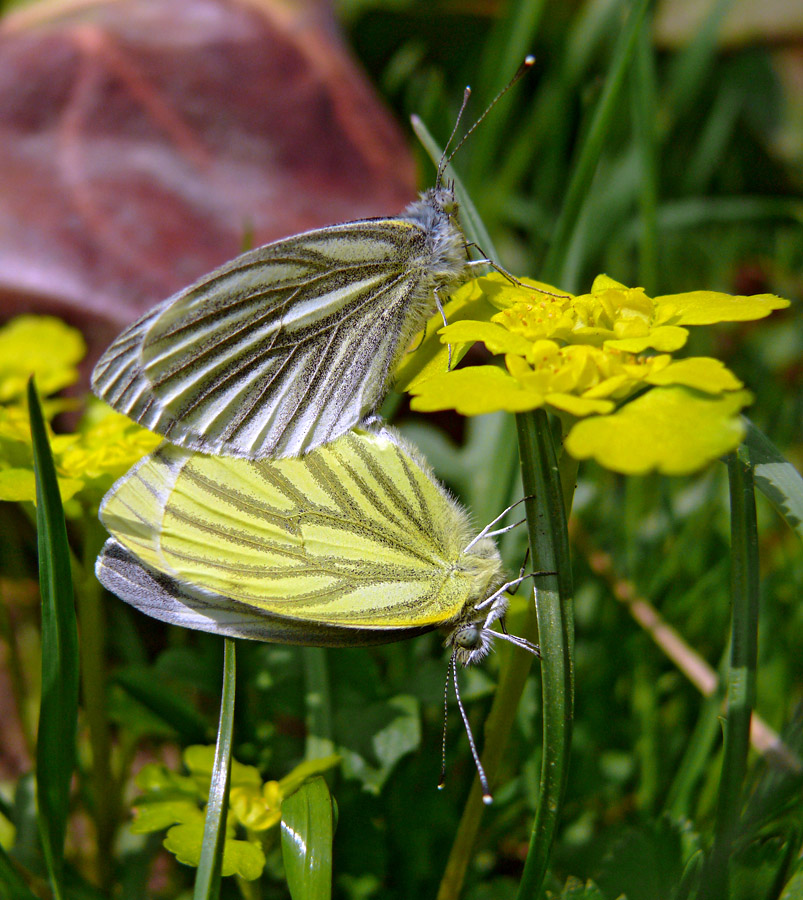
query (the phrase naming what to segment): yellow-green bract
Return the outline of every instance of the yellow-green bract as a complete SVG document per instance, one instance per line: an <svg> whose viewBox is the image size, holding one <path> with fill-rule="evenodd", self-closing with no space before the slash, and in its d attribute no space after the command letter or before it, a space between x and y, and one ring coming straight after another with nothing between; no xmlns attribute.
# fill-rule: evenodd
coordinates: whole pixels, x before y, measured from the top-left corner
<svg viewBox="0 0 803 900"><path fill-rule="evenodd" d="M399 217L362 220L322 228L277 241L242 255L160 304L124 331L111 345L96 366L92 380L93 391L117 410L182 447L213 454L252 458L295 456L332 440L373 415L385 395L391 373L415 336L451 288L467 279L470 268L466 242L457 222L457 206L452 189L439 186L426 192Z"/></svg>
<svg viewBox="0 0 803 900"><path fill-rule="evenodd" d="M440 485L417 450L387 428L377 432L353 431L299 458L255 460L205 456L166 443L117 482L103 501L99 516L111 535L97 562L97 577L109 590L147 614L177 625L239 637L311 645L355 645L399 640L437 628L443 630L458 662L478 661L491 646L491 626L507 609L500 557L488 528L475 538L466 512Z"/></svg>

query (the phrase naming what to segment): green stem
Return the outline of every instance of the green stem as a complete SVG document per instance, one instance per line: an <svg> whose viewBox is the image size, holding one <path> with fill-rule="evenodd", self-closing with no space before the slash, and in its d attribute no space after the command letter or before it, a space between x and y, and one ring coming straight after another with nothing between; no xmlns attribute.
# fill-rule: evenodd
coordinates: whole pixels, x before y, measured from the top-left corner
<svg viewBox="0 0 803 900"><path fill-rule="evenodd" d="M536 580L536 611L542 659L543 751L538 803L528 853L517 896L518 900L539 896L544 882L567 780L573 716L573 626L571 574L568 539L566 505L551 431L546 413L541 409L517 416L523 487L527 499L526 506L533 570L547 572Z"/></svg>
<svg viewBox="0 0 803 900"><path fill-rule="evenodd" d="M753 473L746 456L740 451L728 458L731 517L731 556L732 634L727 693L727 711L724 728L723 764L719 790L713 847L703 873L700 898L716 898L728 896L728 861L740 818L750 739L750 723L755 701L756 687L758 614L759 601L758 544Z"/></svg>
<svg viewBox="0 0 803 900"><path fill-rule="evenodd" d="M97 870L100 887L107 892L114 886L114 842L116 835L119 806L119 784L112 774L110 733L106 702L106 689L105 640L106 627L101 586L94 575L94 563L105 536L95 517L88 512L85 516L84 558L79 577L76 581L76 600L80 625L79 638L83 707L88 727L92 758L89 774L92 800L92 813L97 833Z"/></svg>
<svg viewBox="0 0 803 900"><path fill-rule="evenodd" d="M212 776L207 807L200 861L194 887L193 900L217 900L220 889L221 870L226 833L234 715L236 672L235 641L230 638L224 638L223 682L220 717Z"/></svg>
<svg viewBox="0 0 803 900"><path fill-rule="evenodd" d="M639 248L639 284L651 295L657 290L657 141L655 123L655 111L657 104L651 32L652 17L645 19L639 32L632 81L632 91L634 130L640 170L639 189L640 225Z"/></svg>

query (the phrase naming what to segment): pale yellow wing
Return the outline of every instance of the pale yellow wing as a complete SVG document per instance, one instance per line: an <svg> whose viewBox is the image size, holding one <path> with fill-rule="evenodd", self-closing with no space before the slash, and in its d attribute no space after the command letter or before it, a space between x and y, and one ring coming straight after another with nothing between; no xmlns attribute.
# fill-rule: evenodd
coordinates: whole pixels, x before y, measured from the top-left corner
<svg viewBox="0 0 803 900"><path fill-rule="evenodd" d="M117 483L102 504L101 520L119 544L143 564L207 600L222 598L259 614L282 616L312 626L380 630L416 629L437 626L460 614L469 599L482 595L489 577L499 573L498 556L481 574L462 553L471 531L466 514L434 479L422 459L390 431L377 433L353 432L301 458L255 461L200 456L166 444Z"/></svg>

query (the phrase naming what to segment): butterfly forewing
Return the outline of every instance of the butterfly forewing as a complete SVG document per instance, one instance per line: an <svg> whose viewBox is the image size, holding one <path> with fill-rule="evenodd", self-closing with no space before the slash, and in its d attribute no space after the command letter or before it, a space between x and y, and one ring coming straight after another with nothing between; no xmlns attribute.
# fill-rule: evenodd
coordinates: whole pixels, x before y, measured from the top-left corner
<svg viewBox="0 0 803 900"><path fill-rule="evenodd" d="M165 445L116 484L100 511L104 524L125 549L173 579L186 590L243 604L257 612L287 617L297 621L363 629L410 629L441 624L461 612L475 587L473 574L456 570L470 528L464 511L455 504L415 458L385 432L378 434L352 433L300 459L255 461L208 457Z"/></svg>
<svg viewBox="0 0 803 900"><path fill-rule="evenodd" d="M400 218L360 221L309 232L244 254L153 310L123 333L100 360L93 376L93 389L115 408L179 445L209 453L250 457L299 455L346 432L377 408L385 392L390 372L419 328L435 308L431 233L415 222ZM449 258L446 280L462 278L462 265Z"/></svg>

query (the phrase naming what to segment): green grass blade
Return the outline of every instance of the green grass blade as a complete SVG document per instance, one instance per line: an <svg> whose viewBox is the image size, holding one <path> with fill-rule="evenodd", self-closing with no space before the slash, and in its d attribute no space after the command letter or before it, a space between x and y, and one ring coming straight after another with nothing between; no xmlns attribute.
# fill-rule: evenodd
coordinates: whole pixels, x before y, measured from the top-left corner
<svg viewBox="0 0 803 900"><path fill-rule="evenodd" d="M605 85L567 189L548 255L539 277L548 282L556 284L562 284L564 264L580 212L584 204L612 123L619 114L619 101L626 74L634 55L643 17L651 0L636 0L632 3L627 21L623 27L613 55L613 63L606 80Z"/></svg>
<svg viewBox="0 0 803 900"><path fill-rule="evenodd" d="M517 896L519 900L539 897L547 870L567 780L572 729L574 700L572 584L568 538L566 504L549 421L544 409L517 416L523 487L528 500L526 506L533 570L553 573L536 578L536 607L541 655L543 722L543 741L541 773L537 810L524 869Z"/></svg>
<svg viewBox="0 0 803 900"><path fill-rule="evenodd" d="M731 567L732 629L731 653L728 672L727 711L724 728L723 762L719 790L713 848L704 870L701 896L728 897L728 863L732 845L739 828L750 740L750 724L756 693L757 646L759 596L758 537L752 468L741 451L728 457L731 515Z"/></svg>
<svg viewBox="0 0 803 900"><path fill-rule="evenodd" d="M0 844L0 900L37 900L36 896L29 888L14 866L11 860Z"/></svg>
<svg viewBox="0 0 803 900"><path fill-rule="evenodd" d="M639 243L639 284L651 295L657 290L657 206L658 184L657 166L658 160L655 122L656 94L655 62L652 46L651 30L652 18L645 16L638 39L636 58L632 71L631 87L635 141L640 172L639 185L640 230Z"/></svg>
<svg viewBox="0 0 803 900"><path fill-rule="evenodd" d="M288 887L293 900L327 900L331 897L333 820L331 796L324 778L318 776L305 783L300 789L283 801L281 828L282 852Z"/></svg>
<svg viewBox="0 0 803 900"><path fill-rule="evenodd" d="M40 587L42 610L42 692L39 720L36 770L37 784L37 814L40 837L54 895L59 900L63 895L64 844L69 807L70 783L75 763L79 668L77 628L67 534L56 474L45 425L35 387L32 378L28 385L28 396L37 497L37 525Z"/></svg>
<svg viewBox="0 0 803 900"><path fill-rule="evenodd" d="M504 15L497 18L496 24L483 49L480 71L476 80L481 87L473 106L473 119L483 113L498 92L505 88L506 78L533 49L545 9L545 0L514 0ZM472 168L482 179L497 168L496 161L505 154L500 151L501 144L509 142L511 132L518 128L518 123L511 119L510 110L516 98L509 91L496 105L492 114L472 136ZM473 187L479 187L475 181Z"/></svg>
<svg viewBox="0 0 803 900"><path fill-rule="evenodd" d="M219 726L199 865L194 888L193 900L215 900L219 896L222 860L226 833L234 712L236 673L235 643L233 639L225 638L224 645L223 681Z"/></svg>
<svg viewBox="0 0 803 900"><path fill-rule="evenodd" d="M767 437L752 424L749 420L745 419L747 431L742 448L754 470L755 487L760 490L791 528L803 540L803 477L783 456Z"/></svg>
<svg viewBox="0 0 803 900"><path fill-rule="evenodd" d="M726 15L734 4L734 0L717 0L709 8L708 14L695 30L694 35L682 52L673 59L667 79L668 84L665 103L667 123L664 130L667 136L675 122L694 105L703 89L710 74L716 54L719 48L718 39L721 26Z"/></svg>

